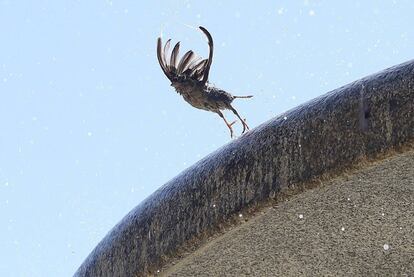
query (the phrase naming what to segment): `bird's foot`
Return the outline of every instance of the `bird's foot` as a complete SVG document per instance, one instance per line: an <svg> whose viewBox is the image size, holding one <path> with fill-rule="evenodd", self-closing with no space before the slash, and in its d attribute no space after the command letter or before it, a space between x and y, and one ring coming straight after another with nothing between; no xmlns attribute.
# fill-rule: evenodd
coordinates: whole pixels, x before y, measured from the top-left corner
<svg viewBox="0 0 414 277"><path fill-rule="evenodd" d="M227 124L228 127L230 131L230 135L232 139L234 134L232 127L237 121L236 119L235 121L234 121L229 124Z"/></svg>
<svg viewBox="0 0 414 277"><path fill-rule="evenodd" d="M246 118L245 118L242 120L243 128L242 134L244 134L247 128L248 131L249 130L250 130L246 122Z"/></svg>

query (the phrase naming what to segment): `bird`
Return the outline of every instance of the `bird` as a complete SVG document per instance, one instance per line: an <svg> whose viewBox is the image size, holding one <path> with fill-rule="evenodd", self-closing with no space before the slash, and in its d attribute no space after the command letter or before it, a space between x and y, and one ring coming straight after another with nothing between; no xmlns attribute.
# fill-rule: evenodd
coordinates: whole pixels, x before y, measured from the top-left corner
<svg viewBox="0 0 414 277"><path fill-rule="evenodd" d="M229 123L224 116L222 110L231 110L240 120L243 126L242 135L249 129L245 119L242 119L238 112L232 105L233 100L237 98L250 98L254 95L240 96L235 96L224 90L220 89L209 83L209 73L212 62L214 49L212 36L205 27L199 26L199 28L207 38L209 49L209 55L207 59L203 59L197 55L191 50L187 51L179 60L180 40L176 43L169 56L171 38L163 46L161 36L157 41L157 58L162 70L166 76L171 82L171 86L183 97L185 101L195 108L216 113L223 119L230 131L230 136L232 139L234 134L232 126L237 122L235 121Z"/></svg>

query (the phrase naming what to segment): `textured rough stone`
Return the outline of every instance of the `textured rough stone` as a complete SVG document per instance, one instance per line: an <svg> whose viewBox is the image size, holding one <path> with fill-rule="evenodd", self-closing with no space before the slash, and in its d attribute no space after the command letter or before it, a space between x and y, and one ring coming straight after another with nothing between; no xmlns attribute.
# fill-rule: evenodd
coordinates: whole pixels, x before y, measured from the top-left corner
<svg viewBox="0 0 414 277"><path fill-rule="evenodd" d="M293 196L266 209L248 221L207 242L198 250L162 270L162 276L180 277L191 276L375 276L411 276L414 271L414 149L369 165L365 164L358 170L353 170L324 182L315 188Z"/></svg>
<svg viewBox="0 0 414 277"><path fill-rule="evenodd" d="M126 276L143 275L149 270L158 267L163 256L174 253L183 243L216 226L246 206L264 201L293 184L306 182L323 174L342 170L358 160L366 158L373 158L378 154L411 141L414 137L414 60L375 74L330 92L279 116L261 125L216 151L180 174L159 189L124 217L96 247L75 274L75 276Z"/></svg>

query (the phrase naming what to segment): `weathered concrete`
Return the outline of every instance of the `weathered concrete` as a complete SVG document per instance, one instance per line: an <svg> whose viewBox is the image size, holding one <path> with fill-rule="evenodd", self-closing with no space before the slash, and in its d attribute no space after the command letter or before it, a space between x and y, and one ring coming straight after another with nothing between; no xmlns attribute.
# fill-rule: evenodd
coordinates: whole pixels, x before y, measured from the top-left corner
<svg viewBox="0 0 414 277"><path fill-rule="evenodd" d="M313 189L303 192L264 210L259 214L221 236L207 243L200 249L180 260L176 264L165 271L161 271L163 276L344 276L411 276L414 272L414 150L382 161L372 166L364 166L360 170L351 172L325 182Z"/></svg>
<svg viewBox="0 0 414 277"><path fill-rule="evenodd" d="M125 218L120 221L98 245L81 266L74 276L127 276L142 275L161 266L163 257L174 253L185 242L216 227L240 210L247 206L265 201L293 184L305 183L323 174L341 171L361 159L374 158L379 154L414 140L414 61L410 61L347 85L311 101L263 124L208 156L185 171L163 186L129 213Z"/></svg>

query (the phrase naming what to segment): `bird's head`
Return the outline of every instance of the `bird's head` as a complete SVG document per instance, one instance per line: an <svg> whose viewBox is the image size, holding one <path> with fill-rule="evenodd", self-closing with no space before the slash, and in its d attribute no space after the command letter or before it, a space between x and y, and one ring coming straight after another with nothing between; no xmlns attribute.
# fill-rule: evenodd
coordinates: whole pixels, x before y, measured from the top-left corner
<svg viewBox="0 0 414 277"><path fill-rule="evenodd" d="M174 87L176 89L180 87L180 85L182 82L178 76L172 76L170 79L171 82L170 86Z"/></svg>
<svg viewBox="0 0 414 277"><path fill-rule="evenodd" d="M177 91L180 91L184 89L185 85L183 82L177 81L172 80L171 84L169 85L172 87Z"/></svg>

